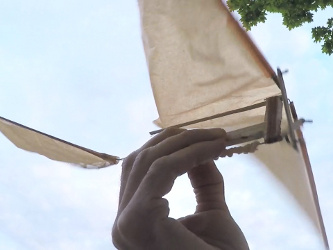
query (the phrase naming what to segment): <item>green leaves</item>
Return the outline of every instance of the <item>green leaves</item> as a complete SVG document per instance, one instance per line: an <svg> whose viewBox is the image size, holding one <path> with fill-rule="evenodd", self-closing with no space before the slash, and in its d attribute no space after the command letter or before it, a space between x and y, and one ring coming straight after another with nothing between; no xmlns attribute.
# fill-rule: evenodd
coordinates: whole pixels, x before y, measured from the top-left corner
<svg viewBox="0 0 333 250"><path fill-rule="evenodd" d="M266 12L264 3L261 1L249 1L236 0L232 1L228 1L227 3L229 8L234 11L237 10L237 11L241 16L241 21L243 25L246 30L250 30L251 28L252 27L257 25L258 23L267 21L266 20Z"/></svg>
<svg viewBox="0 0 333 250"><path fill-rule="evenodd" d="M321 42L323 42L322 48L322 52L331 55L333 52L333 18L329 18L327 22L327 27L323 26L319 26L312 29L312 37L316 43Z"/></svg>
<svg viewBox="0 0 333 250"><path fill-rule="evenodd" d="M313 12L317 12L318 10L322 10L329 6L333 7L333 0L228 0L227 5L231 11L236 11L240 14L242 23L245 29L248 30L260 23L264 23L266 20L266 12L277 13L281 13L283 18L283 24L290 30L301 26L305 23L311 23L313 20ZM333 52L333 18L329 18L327 22L327 26L320 26L312 28L312 37L316 43L323 42L322 48L322 52L331 55Z"/></svg>

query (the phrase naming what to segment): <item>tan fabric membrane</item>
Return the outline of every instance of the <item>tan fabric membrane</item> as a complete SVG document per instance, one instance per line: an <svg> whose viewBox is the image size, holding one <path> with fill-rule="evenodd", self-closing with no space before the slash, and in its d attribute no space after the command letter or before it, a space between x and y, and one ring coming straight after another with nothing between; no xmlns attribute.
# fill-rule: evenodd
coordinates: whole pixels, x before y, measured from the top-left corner
<svg viewBox="0 0 333 250"><path fill-rule="evenodd" d="M166 127L215 114L240 108L262 102L265 98L281 94L280 90L271 78L270 69L259 60L259 56L250 49L240 32L239 27L235 24L230 14L219 0L199 0L187 1L169 0L167 1L139 1L141 10L143 39L152 87L159 114L158 126ZM230 128L251 125L263 122L264 110L253 110L234 118L211 120L208 125L214 127L219 126Z"/></svg>
<svg viewBox="0 0 333 250"><path fill-rule="evenodd" d="M118 163L119 158L114 156L96 152L92 150L84 148L54 137L29 128L1 117L0 118L0 131L13 143L18 147L25 150L38 153L47 157L53 160L75 164L87 168L100 168L109 166Z"/></svg>
<svg viewBox="0 0 333 250"><path fill-rule="evenodd" d="M311 188L305 163L302 155L297 151L288 143L285 141L270 144L260 145L254 154L258 160L260 160L264 165L268 167L272 174L281 182L282 182L295 200L306 213L309 217L316 228L321 232L320 218L317 215L318 212L316 207L314 198L312 194Z"/></svg>

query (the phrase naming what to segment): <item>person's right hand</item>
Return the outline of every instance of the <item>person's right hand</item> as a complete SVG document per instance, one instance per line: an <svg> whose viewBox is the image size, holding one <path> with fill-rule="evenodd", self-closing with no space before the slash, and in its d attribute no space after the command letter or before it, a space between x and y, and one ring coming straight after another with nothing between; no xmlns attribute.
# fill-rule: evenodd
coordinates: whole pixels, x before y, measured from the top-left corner
<svg viewBox="0 0 333 250"><path fill-rule="evenodd" d="M225 202L223 178L213 162L225 148L226 132L221 129L197 130L184 131L172 129L165 131L154 137L138 150L134 152L124 161L123 166L118 213L113 229L113 242L118 249L171 250L201 250L208 249L241 250L249 249L243 234L231 216ZM197 204L195 213L177 220L169 217L169 208L167 200L163 198L171 189L176 178L184 173L188 173L196 198Z"/></svg>

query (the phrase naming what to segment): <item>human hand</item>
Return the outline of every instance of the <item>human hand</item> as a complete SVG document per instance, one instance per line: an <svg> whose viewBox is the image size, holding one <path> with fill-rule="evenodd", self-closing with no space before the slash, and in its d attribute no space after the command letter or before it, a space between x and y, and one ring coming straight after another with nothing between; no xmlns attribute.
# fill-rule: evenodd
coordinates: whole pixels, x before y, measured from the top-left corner
<svg viewBox="0 0 333 250"><path fill-rule="evenodd" d="M124 160L121 181L119 208L112 232L113 242L118 249L152 249L157 250L164 249L181 250L210 249L237 250L249 249L243 234L231 216L224 199L224 184L222 176L214 164L213 159L217 158L225 148L225 140L226 134L222 129L194 130L187 131L175 129L168 129L153 138L142 147L131 154ZM196 196L197 206L194 214L177 220L169 217L168 201L162 197L170 191L176 178L187 172Z"/></svg>

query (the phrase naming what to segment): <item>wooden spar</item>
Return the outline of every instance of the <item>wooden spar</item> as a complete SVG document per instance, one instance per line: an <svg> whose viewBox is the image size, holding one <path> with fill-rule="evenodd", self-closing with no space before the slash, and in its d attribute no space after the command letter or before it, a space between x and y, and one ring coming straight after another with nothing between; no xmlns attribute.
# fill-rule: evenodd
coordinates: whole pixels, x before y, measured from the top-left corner
<svg viewBox="0 0 333 250"><path fill-rule="evenodd" d="M264 133L265 123L255 125L236 130L228 132L227 133L227 145L225 146L231 146L251 141L256 140L262 139L264 137Z"/></svg>
<svg viewBox="0 0 333 250"><path fill-rule="evenodd" d="M265 126L264 133L265 131L264 137L265 143L273 143L281 140L281 131L282 109L282 104L281 97L277 96L266 99L266 102L265 122Z"/></svg>
<svg viewBox="0 0 333 250"><path fill-rule="evenodd" d="M298 139L299 145L303 158L306 168L306 170L310 185L312 194L314 201L317 215L319 222L320 229L325 246L327 250L330 250L329 245L325 227L322 216L320 207L318 195L315 182L313 173L305 141L303 135L302 130L299 128L295 128ZM294 120L298 121L298 118L295 107L293 102L291 102L290 105L291 112L293 116Z"/></svg>
<svg viewBox="0 0 333 250"><path fill-rule="evenodd" d="M281 140L283 136L289 135L292 145L295 150L298 150L295 132L303 123L294 122L292 116L287 94L281 70L278 67L277 72L277 79L282 95L283 96L276 96L268 98L263 102L238 109L218 114L171 126L169 128L179 128L198 123L218 118L224 117L229 115L243 112L261 107L266 106L265 121L264 123L258 124L233 131L227 132L227 146L235 145L247 142L264 138L264 143L273 143ZM282 135L281 131L282 109L282 102L285 109L288 125L288 133L284 132ZM161 132L168 128L161 129L150 132L151 136Z"/></svg>
<svg viewBox="0 0 333 250"><path fill-rule="evenodd" d="M277 96L276 99L267 98L265 103L263 102L234 110L233 110L211 116L202 118L187 122L171 126L168 128L179 128L198 123L234 114L243 112L257 108L262 107L266 105L265 123L264 125L265 127L260 131L254 129L262 126L262 124L258 124L251 127L244 128L239 130L230 132L233 135L240 134L230 141L230 145L234 145L245 142L265 137L265 143L272 143L281 140L281 134L279 137L279 129L281 122L282 117L281 104L278 100L279 96ZM277 72L277 81L282 94L282 100L286 115L288 124L288 134L290 138L292 146L296 150L298 150L297 146L297 142L294 129L295 124L294 124L291 113L287 94L281 70L278 67ZM157 130L150 132L151 136L152 135L162 132L165 128ZM249 131L253 131L253 128L255 131L252 135L248 134ZM245 137L240 136L244 132L248 135Z"/></svg>
<svg viewBox="0 0 333 250"><path fill-rule="evenodd" d="M245 107L234 110L229 111L221 113L211 116L202 118L187 122L171 126L168 128L179 128L194 124L214 119L219 118L233 114L239 113L258 108L262 107L266 105L266 102L262 102L260 103L259 103ZM159 133L166 129L167 128L165 128L149 132L152 135Z"/></svg>
<svg viewBox="0 0 333 250"><path fill-rule="evenodd" d="M248 110L259 107L262 107L264 103L266 106L265 122L258 124L227 132L227 146L231 146L252 141L257 140L264 138L264 143L271 143L276 142L281 140L282 136L281 129L282 109L282 105L281 96L276 96L267 98L265 102L254 105L234 111L227 112L212 116L210 119L218 118L224 116ZM190 124L194 124L203 120L208 120L208 118L205 118L185 123L170 127L171 128L179 128ZM150 132L151 135L161 132L167 128ZM286 133L282 134L286 136ZM296 126L298 124L293 124Z"/></svg>
<svg viewBox="0 0 333 250"><path fill-rule="evenodd" d="M266 99L266 103L265 122L260 124L244 128L227 133L228 144L226 145L229 146L234 145L263 138L265 143L273 143L282 140L281 131L282 109L282 102L280 96L275 96Z"/></svg>
<svg viewBox="0 0 333 250"><path fill-rule="evenodd" d="M277 71L278 75L278 82L282 95L282 100L284 105L288 123L289 134L292 145L295 150L297 150L297 143L294 129L293 128L293 122L289 105L288 98L284 82L281 70L278 67Z"/></svg>

